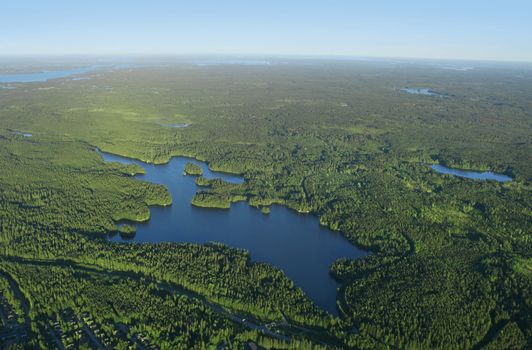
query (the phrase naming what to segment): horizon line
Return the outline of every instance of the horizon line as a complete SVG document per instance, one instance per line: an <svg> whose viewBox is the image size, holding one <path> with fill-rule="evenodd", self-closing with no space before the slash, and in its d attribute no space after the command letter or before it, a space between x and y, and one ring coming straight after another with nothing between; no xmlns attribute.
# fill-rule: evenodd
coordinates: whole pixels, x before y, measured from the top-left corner
<svg viewBox="0 0 532 350"><path fill-rule="evenodd" d="M149 53L145 52L111 53L5 53L0 53L0 58L18 57L47 58L72 57L79 58L85 57L89 58L107 58L118 57L123 58L127 57L132 58L168 58L191 57L248 57L298 59L333 59L356 60L381 60L386 59L420 61L454 61L473 62L496 63L519 63L532 64L532 59L528 60L522 59L506 59L478 58L442 57L444 58L434 57L404 56L365 55L331 54L333 55L322 54L303 54L281 53L184 53Z"/></svg>

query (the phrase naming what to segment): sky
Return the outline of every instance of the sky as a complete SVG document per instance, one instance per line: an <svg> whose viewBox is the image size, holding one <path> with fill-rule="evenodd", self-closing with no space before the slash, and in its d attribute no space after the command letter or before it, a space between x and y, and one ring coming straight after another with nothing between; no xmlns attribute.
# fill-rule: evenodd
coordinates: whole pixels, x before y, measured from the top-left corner
<svg viewBox="0 0 532 350"><path fill-rule="evenodd" d="M333 0L51 0L0 0L0 55L179 55L224 54L377 57L399 57L515 61L532 61L532 0Z"/></svg>

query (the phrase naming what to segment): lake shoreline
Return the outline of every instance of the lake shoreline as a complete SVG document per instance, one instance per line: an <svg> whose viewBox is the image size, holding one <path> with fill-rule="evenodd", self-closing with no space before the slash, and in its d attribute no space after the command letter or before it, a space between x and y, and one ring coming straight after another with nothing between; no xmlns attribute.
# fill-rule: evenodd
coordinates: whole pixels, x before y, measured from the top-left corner
<svg viewBox="0 0 532 350"><path fill-rule="evenodd" d="M202 168L207 180L220 177L224 180L234 180L236 176L232 174L222 174L209 169L208 164L192 158L174 155L167 163L159 165L102 151L93 147L106 162L117 162L139 165L145 170L145 174L135 175L138 180L165 185L172 196L172 205L165 207L155 207L149 206L151 215L148 221L133 224L137 233L124 239L118 234L108 238L112 242L151 243L168 242L202 244L218 242L235 249L243 249L249 252L252 263L266 263L279 269L319 307L333 315L338 315L337 302L337 289L341 286L341 282L336 280L330 270L333 263L340 258L356 259L366 257L370 252L357 247L341 233L329 229L320 224L319 217L315 215L301 215L295 210L282 204L268 206L268 215L259 207L249 205L249 198L240 198L222 209L199 208L190 202L200 187L195 184L195 176L182 176L183 168L190 160ZM124 219L119 224L128 223ZM246 180L240 176L241 183Z"/></svg>

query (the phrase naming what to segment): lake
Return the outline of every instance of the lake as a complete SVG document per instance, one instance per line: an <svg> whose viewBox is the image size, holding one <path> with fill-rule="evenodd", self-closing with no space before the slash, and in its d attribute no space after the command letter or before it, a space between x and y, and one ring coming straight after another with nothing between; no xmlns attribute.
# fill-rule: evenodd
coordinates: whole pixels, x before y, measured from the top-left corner
<svg viewBox="0 0 532 350"><path fill-rule="evenodd" d="M83 74L93 71L99 68L99 66L88 66L84 67L69 69L59 70L45 71L29 73L4 74L0 74L0 83L21 83L40 82L44 82L53 79L63 78L69 76Z"/></svg>
<svg viewBox="0 0 532 350"><path fill-rule="evenodd" d="M233 203L229 210L198 208L190 204L192 198L199 188L194 184L195 177L183 175L184 167L188 161L200 166L206 178L221 178L227 182L240 183L244 181L240 176L210 171L205 163L182 157L173 157L168 164L160 165L147 164L140 161L101 152L104 161L138 165L145 169L146 174L135 176L140 180L163 184L169 189L173 200L172 205L167 207L151 206L151 218L148 222L136 224L137 232L132 241L139 242L186 242L202 244L214 241L236 248L246 249L250 254L252 261L268 263L279 268L319 306L336 316L336 290L338 285L329 272L330 265L340 257L356 258L365 257L368 253L353 246L340 234L320 226L318 218L314 216L301 214L282 206L273 206L267 215L243 202ZM110 239L116 241L124 241L117 235Z"/></svg>
<svg viewBox="0 0 532 350"><path fill-rule="evenodd" d="M443 98L447 98L449 96L446 94L440 93L435 91L428 88L416 88L406 87L401 89L400 90L400 91L405 93L419 95L430 96L434 96Z"/></svg>
<svg viewBox="0 0 532 350"><path fill-rule="evenodd" d="M4 74L0 73L0 83L23 83L44 82L53 79L65 78L70 76L84 74L103 69L122 69L135 67L139 65L125 64L100 64L81 67L58 70L50 70L27 73L14 73ZM71 80L85 80L86 78L79 77Z"/></svg>
<svg viewBox="0 0 532 350"><path fill-rule="evenodd" d="M437 165L431 165L432 169L439 173L452 175L471 179L480 180L491 180L501 182L506 182L514 180L507 175L490 172L477 172L451 168L439 164Z"/></svg>

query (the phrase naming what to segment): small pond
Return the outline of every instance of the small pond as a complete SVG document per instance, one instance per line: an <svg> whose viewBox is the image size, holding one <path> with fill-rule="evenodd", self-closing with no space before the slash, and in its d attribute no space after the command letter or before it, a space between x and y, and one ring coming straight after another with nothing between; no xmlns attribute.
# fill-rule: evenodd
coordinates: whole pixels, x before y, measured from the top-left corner
<svg viewBox="0 0 532 350"><path fill-rule="evenodd" d="M32 133L24 132L16 130L11 130L13 131L9 131L14 135L18 135L26 137L32 137L33 135Z"/></svg>
<svg viewBox="0 0 532 350"><path fill-rule="evenodd" d="M191 125L190 123L173 123L167 124L159 123L160 126L168 127L173 128L185 128Z"/></svg>

